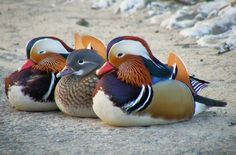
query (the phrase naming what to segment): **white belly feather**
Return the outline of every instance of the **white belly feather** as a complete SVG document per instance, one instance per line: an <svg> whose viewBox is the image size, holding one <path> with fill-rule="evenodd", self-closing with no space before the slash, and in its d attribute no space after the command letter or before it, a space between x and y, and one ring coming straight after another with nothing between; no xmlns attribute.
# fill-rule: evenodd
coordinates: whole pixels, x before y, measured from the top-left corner
<svg viewBox="0 0 236 155"><path fill-rule="evenodd" d="M8 95L9 99L10 105L18 110L27 111L43 111L54 110L58 109L58 108L55 103L56 102L43 102L35 101L30 97L22 93L22 86L11 86L9 89Z"/></svg>

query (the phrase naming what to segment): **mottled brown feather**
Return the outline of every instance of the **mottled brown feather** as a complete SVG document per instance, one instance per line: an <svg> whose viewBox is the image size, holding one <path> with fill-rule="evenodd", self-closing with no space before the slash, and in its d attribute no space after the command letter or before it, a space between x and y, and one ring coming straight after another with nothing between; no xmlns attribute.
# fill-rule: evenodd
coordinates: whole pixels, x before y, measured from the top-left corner
<svg viewBox="0 0 236 155"><path fill-rule="evenodd" d="M82 78L76 75L69 75L62 78L58 83L55 90L55 98L56 102L58 101L61 103L63 103L63 106L70 106L72 105L77 108L87 108L92 110L92 93L98 80L98 78L95 73L92 73Z"/></svg>

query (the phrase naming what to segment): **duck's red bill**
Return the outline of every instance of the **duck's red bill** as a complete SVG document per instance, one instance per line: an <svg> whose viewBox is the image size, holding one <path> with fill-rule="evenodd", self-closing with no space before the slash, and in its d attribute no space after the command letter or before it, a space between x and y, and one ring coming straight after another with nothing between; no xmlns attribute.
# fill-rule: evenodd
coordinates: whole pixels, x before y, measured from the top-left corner
<svg viewBox="0 0 236 155"><path fill-rule="evenodd" d="M98 75L101 75L106 73L114 69L114 68L109 62L105 62L103 66L96 71L97 76Z"/></svg>
<svg viewBox="0 0 236 155"><path fill-rule="evenodd" d="M33 60L27 59L23 65L17 70L20 71L21 71L26 69L36 64L32 61Z"/></svg>

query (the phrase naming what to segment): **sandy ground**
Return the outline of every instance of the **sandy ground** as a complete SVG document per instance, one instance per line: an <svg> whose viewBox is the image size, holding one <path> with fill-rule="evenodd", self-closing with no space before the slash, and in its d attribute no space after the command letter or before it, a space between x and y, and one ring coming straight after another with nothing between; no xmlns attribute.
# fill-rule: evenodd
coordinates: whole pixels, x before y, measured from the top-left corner
<svg viewBox="0 0 236 155"><path fill-rule="evenodd" d="M101 154L200 154L236 154L236 51L232 51L221 55L217 55L217 51L212 49L200 47L196 44L195 40L181 37L177 31L169 30L164 29L157 25L150 25L145 19L146 13L145 9L129 17L125 18L113 14L114 8L110 8L105 10L91 10L92 0L86 1L77 0L62 5L62 1L35 1L21 0L17 1L9 0L1 0L0 5L0 74L2 81L0 93L1 93L0 114L0 154ZM128 34L141 36L146 39L149 43L156 56L165 62L168 54L168 50L173 49L180 55L187 65L190 72L198 77L211 82L210 86L202 92L203 95L224 100L228 102L227 108L213 108L189 121L167 125L146 127L124 128L117 128L109 126L103 123L98 119L85 119L69 117L58 111L54 112L34 113L17 111L9 107L9 104L4 92L3 78L21 65L25 57L24 47L28 40L34 37L44 35L54 35L66 41L69 45L73 45L73 32L91 33L103 39L106 43L115 36ZM89 23L89 27L84 27L76 24L81 18L85 18ZM55 2L55 6L50 4Z"/></svg>

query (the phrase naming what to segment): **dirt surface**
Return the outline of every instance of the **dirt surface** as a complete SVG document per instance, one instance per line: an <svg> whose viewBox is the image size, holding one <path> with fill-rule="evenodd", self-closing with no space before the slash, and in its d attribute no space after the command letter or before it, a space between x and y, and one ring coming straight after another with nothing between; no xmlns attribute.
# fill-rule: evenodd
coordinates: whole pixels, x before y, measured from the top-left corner
<svg viewBox="0 0 236 155"><path fill-rule="evenodd" d="M0 74L2 81L1 89L0 118L0 154L81 154L165 154L227 154L232 155L236 153L236 51L232 51L221 55L217 55L217 51L213 49L205 48L198 46L194 39L184 38L176 31L163 29L158 25L150 25L147 19L145 19L146 11L142 10L126 18L113 14L114 8L112 7L105 10L92 10L90 6L92 5L92 0L85 1L79 0L65 2L53 0L55 1L1 0L0 5L0 35L1 39L0 46ZM188 121L167 125L145 127L123 128L118 128L109 126L103 123L98 119L84 119L67 116L58 111L52 112L42 112L34 113L17 111L9 107L9 103L4 93L4 89L3 78L15 70L22 65L25 58L25 52L24 48L28 40L34 37L45 35L54 35L66 41L69 45L73 46L73 32L89 33L99 37L106 43L111 39L120 35L136 35L142 37L147 40L155 54L159 59L165 62L170 49L175 50L182 58L185 62L190 73L194 74L198 77L211 82L211 85L200 94L210 97L224 100L228 102L228 106L224 108L212 108ZM88 23L83 26L78 25L83 17Z"/></svg>

